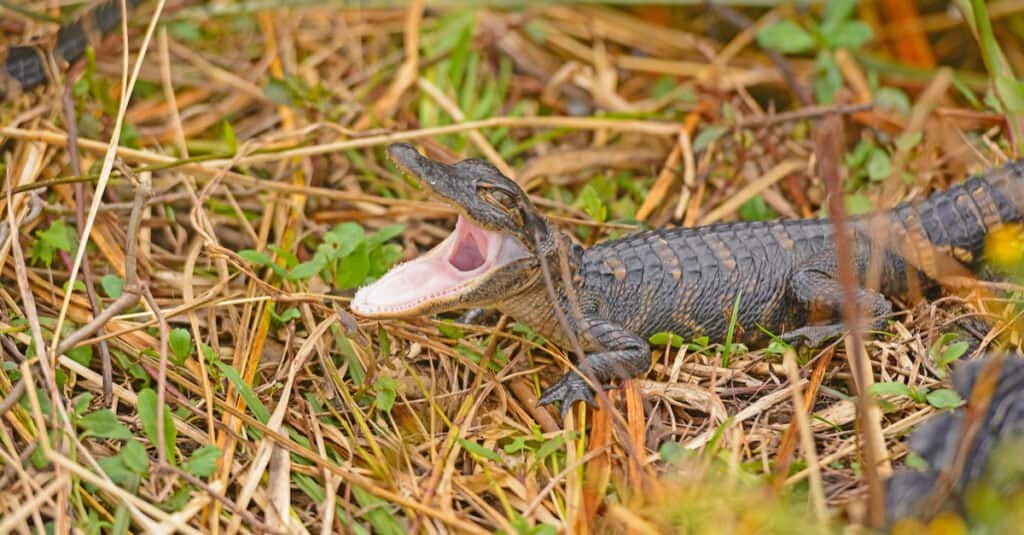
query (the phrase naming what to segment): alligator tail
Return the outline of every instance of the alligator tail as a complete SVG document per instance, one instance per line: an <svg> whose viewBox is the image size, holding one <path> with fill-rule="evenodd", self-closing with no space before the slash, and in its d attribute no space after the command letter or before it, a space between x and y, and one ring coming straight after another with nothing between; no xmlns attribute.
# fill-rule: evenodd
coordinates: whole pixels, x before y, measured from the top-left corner
<svg viewBox="0 0 1024 535"><path fill-rule="evenodd" d="M982 258L987 237L991 232L1008 224L1024 221L1024 161L1010 163L969 179L944 191L935 193L926 199L903 203L881 214L883 218L868 217L860 220L860 228L875 235L884 234L890 245L902 251L902 255L920 268L936 268L938 274L946 270L935 264L939 256L948 257L968 266L977 265ZM924 269L927 274L932 270Z"/></svg>
<svg viewBox="0 0 1024 535"><path fill-rule="evenodd" d="M84 54L91 36L98 39L118 26L121 21L121 0L108 0L77 20L60 27L53 50L55 58L69 65L80 59ZM45 60L46 51L37 46L11 46L5 55L0 50L0 100L10 95L44 85L49 81ZM133 7L139 4L142 0L127 0L127 6Z"/></svg>

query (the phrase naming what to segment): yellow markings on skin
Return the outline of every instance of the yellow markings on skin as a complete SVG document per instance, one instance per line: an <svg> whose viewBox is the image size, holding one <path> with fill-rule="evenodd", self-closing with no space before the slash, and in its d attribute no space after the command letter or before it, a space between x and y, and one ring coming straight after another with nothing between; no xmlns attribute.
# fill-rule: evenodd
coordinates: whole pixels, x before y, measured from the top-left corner
<svg viewBox="0 0 1024 535"><path fill-rule="evenodd" d="M1024 262L1024 238L1022 225L1018 223L1012 223L999 226L987 234L984 245L984 256L997 267L1006 268L1017 266Z"/></svg>
<svg viewBox="0 0 1024 535"><path fill-rule="evenodd" d="M952 247L951 252L954 258L961 262L966 264L970 264L975 261L974 256L971 252L965 249L958 247Z"/></svg>
<svg viewBox="0 0 1024 535"><path fill-rule="evenodd" d="M983 222L986 228L992 229L998 226L1003 221L992 198L983 188L979 187L974 190L971 194L974 201L981 212Z"/></svg>
<svg viewBox="0 0 1024 535"><path fill-rule="evenodd" d="M962 214L969 214L978 222L982 222L983 219L974 203L968 195L958 195L955 199L955 204L958 210Z"/></svg>
<svg viewBox="0 0 1024 535"><path fill-rule="evenodd" d="M660 236L656 236L652 246L654 251L661 261L662 265L671 266L679 266L679 261L675 254L666 240Z"/></svg>
<svg viewBox="0 0 1024 535"><path fill-rule="evenodd" d="M618 280L624 280L626 276L626 271L625 267L620 259L616 257L609 257L604 260L604 265L613 275Z"/></svg>
<svg viewBox="0 0 1024 535"><path fill-rule="evenodd" d="M711 235L707 238L716 255L723 265L729 270L734 270L737 265L736 259L732 254L725 242L716 236Z"/></svg>
<svg viewBox="0 0 1024 535"><path fill-rule="evenodd" d="M785 231L781 225L771 225L771 231L778 243L783 249L792 250L794 246L794 242Z"/></svg>
<svg viewBox="0 0 1024 535"><path fill-rule="evenodd" d="M671 275L675 281L679 281L681 278L681 271L679 268L675 268L670 271Z"/></svg>
<svg viewBox="0 0 1024 535"><path fill-rule="evenodd" d="M935 257L935 251L919 218L916 211L912 210L904 222L907 228L909 240L907 253L913 253L913 256L907 256L916 266L920 270L926 274L933 277L937 275L937 265Z"/></svg>
<svg viewBox="0 0 1024 535"><path fill-rule="evenodd" d="M908 231L903 225L896 221L894 221L891 229L890 240L892 251L903 257L908 265L916 267L921 265L916 253L915 240L913 234L916 234L912 228ZM920 285L914 269L904 269L902 275L906 280L908 295L912 297L920 296ZM892 274L897 277L901 274Z"/></svg>
<svg viewBox="0 0 1024 535"><path fill-rule="evenodd" d="M675 323L681 325L691 332L700 332L700 327L685 309L677 309L672 314L672 318Z"/></svg>

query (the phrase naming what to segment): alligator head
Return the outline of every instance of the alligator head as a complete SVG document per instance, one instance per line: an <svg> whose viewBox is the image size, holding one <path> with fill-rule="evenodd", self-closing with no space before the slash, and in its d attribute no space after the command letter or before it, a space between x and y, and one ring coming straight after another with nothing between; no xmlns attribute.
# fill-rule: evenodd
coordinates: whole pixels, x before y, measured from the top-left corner
<svg viewBox="0 0 1024 535"><path fill-rule="evenodd" d="M484 307L495 304L534 286L539 281L540 269L539 255L548 254L553 248L549 223L535 208L524 191L485 160L469 159L450 165L434 161L422 155L410 144L393 144L388 149L390 157L404 172L413 177L440 199L456 208L460 213L453 233L433 249L420 257L395 267L380 279L358 291L351 303L352 311L364 317L383 318L407 317L469 307Z"/></svg>

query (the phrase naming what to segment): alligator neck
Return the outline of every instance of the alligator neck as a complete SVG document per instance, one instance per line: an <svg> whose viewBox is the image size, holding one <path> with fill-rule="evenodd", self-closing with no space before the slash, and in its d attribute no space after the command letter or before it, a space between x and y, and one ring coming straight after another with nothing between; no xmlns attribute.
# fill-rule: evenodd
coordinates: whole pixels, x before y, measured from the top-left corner
<svg viewBox="0 0 1024 535"><path fill-rule="evenodd" d="M568 262L568 273L563 273L562 261L556 248L547 255L547 267L550 271L551 281L554 288L554 301L547 286L543 272L539 272L532 283L522 291L501 301L496 306L500 311L529 326L538 334L563 347L571 347L571 342L565 334L555 308L561 308L572 328L574 315L569 304L571 295L578 297L575 290L580 289L579 268L584 249L566 236L561 236Z"/></svg>

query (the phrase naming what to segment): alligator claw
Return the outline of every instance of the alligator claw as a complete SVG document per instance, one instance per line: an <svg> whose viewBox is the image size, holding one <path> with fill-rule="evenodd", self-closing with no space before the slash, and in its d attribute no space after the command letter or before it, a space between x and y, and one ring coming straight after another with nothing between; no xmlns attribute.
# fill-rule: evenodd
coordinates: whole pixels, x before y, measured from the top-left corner
<svg viewBox="0 0 1024 535"><path fill-rule="evenodd" d="M584 379L574 371L569 371L555 383L545 390L538 401L538 405L543 406L557 401L561 401L561 419L564 420L575 401L583 401L596 408L596 403L593 391Z"/></svg>
<svg viewBox="0 0 1024 535"><path fill-rule="evenodd" d="M796 345L801 341L805 342L808 347L813 348L820 347L825 340L841 334L846 330L843 324L834 324L832 325L817 325L805 326L785 333L780 336L782 340L791 345Z"/></svg>

